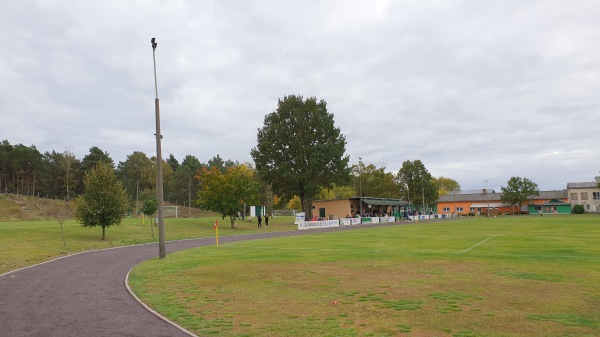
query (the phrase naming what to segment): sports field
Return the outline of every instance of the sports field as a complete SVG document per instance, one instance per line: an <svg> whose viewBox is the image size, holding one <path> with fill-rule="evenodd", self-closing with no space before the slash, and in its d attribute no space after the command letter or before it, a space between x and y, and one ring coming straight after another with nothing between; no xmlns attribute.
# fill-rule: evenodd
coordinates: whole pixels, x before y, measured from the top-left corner
<svg viewBox="0 0 600 337"><path fill-rule="evenodd" d="M154 309L200 336L545 336L600 336L600 218L596 215L557 215L484 218L439 222L422 222L383 228L375 228L274 239L240 242L200 248L171 254L164 260L150 260L135 268L130 277L130 283L138 295Z"/></svg>

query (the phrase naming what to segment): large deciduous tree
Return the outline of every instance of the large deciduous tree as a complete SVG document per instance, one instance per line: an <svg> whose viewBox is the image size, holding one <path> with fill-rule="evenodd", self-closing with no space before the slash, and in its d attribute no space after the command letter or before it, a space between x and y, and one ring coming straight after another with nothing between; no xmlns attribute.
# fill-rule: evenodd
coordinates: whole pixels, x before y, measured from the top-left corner
<svg viewBox="0 0 600 337"><path fill-rule="evenodd" d="M335 184L345 184L349 179L348 157L345 153L346 138L339 129L334 126L334 115L327 111L326 102L312 97L304 100L302 96L289 95L278 101L277 109L265 117L263 127L258 130L257 139L257 146L251 150L258 174L265 181L271 184L274 193L285 198L290 198L296 195L300 198L303 210L309 219L312 215L312 200L324 187L331 188Z"/></svg>
<svg viewBox="0 0 600 337"><path fill-rule="evenodd" d="M438 199L438 192L431 175L420 160L411 161L407 160L403 164L396 177L400 192L401 198L406 198L409 203L420 209L422 204L424 209L429 205L435 204ZM426 212L426 209L421 210Z"/></svg>
<svg viewBox="0 0 600 337"><path fill-rule="evenodd" d="M438 191L438 195L441 196L452 192L459 191L460 187L459 183L455 180L450 178L446 178L442 176L442 177L437 178L433 178L433 182L436 187Z"/></svg>
<svg viewBox="0 0 600 337"><path fill-rule="evenodd" d="M98 226L102 228L102 240L104 240L106 228L116 224L120 224L126 210L128 201L126 192L122 184L116 177L114 170L108 165L104 163L100 163L85 175L84 184L84 194L78 197L75 201L75 218L85 227L96 227Z"/></svg>
<svg viewBox="0 0 600 337"><path fill-rule="evenodd" d="M512 205L517 205L520 211L521 206L526 203L533 197L539 195L538 185L532 181L527 178L515 177L511 177L508 181L506 187L501 187L502 194L501 199L504 202L509 203Z"/></svg>
<svg viewBox="0 0 600 337"><path fill-rule="evenodd" d="M119 178L123 183L129 195L132 199L136 199L139 191L156 188L156 176L155 163L142 152L136 151L129 155L128 155L125 162L119 162L117 170L117 174Z"/></svg>
<svg viewBox="0 0 600 337"><path fill-rule="evenodd" d="M114 169L114 161L110 156L108 152L106 152L95 146L93 146L89 149L89 153L85 156L83 158L81 162L84 173L89 171L96 166L101 162L108 164L112 168Z"/></svg>
<svg viewBox="0 0 600 337"><path fill-rule="evenodd" d="M199 199L195 202L202 208L221 213L223 219L229 215L231 222L231 228L235 227L234 219L238 212L242 211L244 203L251 204L259 200L259 184L254 178L254 171L247 165L236 165L228 168L224 173L218 168L214 166L209 168L204 167L199 170L196 178L200 186Z"/></svg>
<svg viewBox="0 0 600 337"><path fill-rule="evenodd" d="M355 195L359 195L363 197L390 198L398 198L399 194L397 185L395 181L395 177L393 173L387 172L385 167L378 168L373 164L365 165L360 159L358 165L352 165L353 184L356 192Z"/></svg>

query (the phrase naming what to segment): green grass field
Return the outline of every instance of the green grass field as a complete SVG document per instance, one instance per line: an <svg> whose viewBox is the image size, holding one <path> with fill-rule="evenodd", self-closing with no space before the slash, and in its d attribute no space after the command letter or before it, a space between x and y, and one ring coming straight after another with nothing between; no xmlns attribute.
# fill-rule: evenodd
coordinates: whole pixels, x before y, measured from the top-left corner
<svg viewBox="0 0 600 337"><path fill-rule="evenodd" d="M85 228L74 221L69 221L64 224L64 230L66 245L62 242L60 224L56 221L22 221L0 222L0 274L55 258L83 251L159 241L157 227L152 228L148 219L144 221L140 218L128 218L123 220L122 224L107 228L105 241L101 241L101 228ZM223 220L219 217L206 217L202 218L165 218L165 239L170 240L215 236L213 225L216 218L219 222L219 236L251 233L266 230L256 228L256 219L251 223L247 221L238 221L235 229L230 228L229 218ZM270 220L270 230L294 230L298 227L293 225L294 217L277 217Z"/></svg>
<svg viewBox="0 0 600 337"><path fill-rule="evenodd" d="M203 247L171 254L168 260L149 260L136 267L130 277L130 285L144 301L167 317L200 336L557 336L600 336L600 216L563 216L526 216L472 219L442 222L421 222L417 224L274 239L239 242L225 245Z"/></svg>

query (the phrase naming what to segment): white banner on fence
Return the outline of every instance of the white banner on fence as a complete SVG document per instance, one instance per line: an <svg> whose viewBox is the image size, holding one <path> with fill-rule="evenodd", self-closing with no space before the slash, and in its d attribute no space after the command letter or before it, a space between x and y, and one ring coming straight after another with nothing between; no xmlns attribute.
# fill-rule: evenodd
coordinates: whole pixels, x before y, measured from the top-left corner
<svg viewBox="0 0 600 337"><path fill-rule="evenodd" d="M360 219L358 218L343 218L338 220L340 220L340 226L355 225L359 224L360 223Z"/></svg>
<svg viewBox="0 0 600 337"><path fill-rule="evenodd" d="M411 221L420 220L425 220L434 219L435 217L435 215L412 215L408 217Z"/></svg>
<svg viewBox="0 0 600 337"><path fill-rule="evenodd" d="M299 222L298 224L298 228L299 230L304 229L319 228L336 227L340 226L340 221L338 220L325 220L321 221L311 221Z"/></svg>

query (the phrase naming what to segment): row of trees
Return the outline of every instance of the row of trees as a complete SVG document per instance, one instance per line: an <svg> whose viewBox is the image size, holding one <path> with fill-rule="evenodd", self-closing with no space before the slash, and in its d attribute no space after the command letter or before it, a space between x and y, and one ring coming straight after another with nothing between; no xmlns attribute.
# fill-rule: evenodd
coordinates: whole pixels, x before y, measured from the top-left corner
<svg viewBox="0 0 600 337"><path fill-rule="evenodd" d="M0 187L2 192L65 199L70 199L83 193L84 175L99 163L104 163L115 169L116 176L122 183L130 200L139 200L145 191L151 191L155 189L156 169L155 158L138 151L134 152L116 166L108 153L96 147L90 148L89 153L81 159L76 158L69 148L61 152L52 151L41 154L34 146L12 145L5 139L0 146ZM432 177L420 160L404 162L402 167L397 174L387 172L385 167L377 167L373 164L366 164L361 161L343 170L345 176L330 185L319 183L308 174L313 187L308 193L314 193L312 199L346 198L360 195L372 197L391 198L401 198L416 204L433 204L441 192L460 188L458 183L452 179ZM255 169L250 165L223 159L218 155L204 163L191 155L187 155L180 164L172 154L163 162L163 178L165 186L165 198L172 202L181 204L198 199L202 181L208 181L208 177L193 179L198 175L203 176L201 168L215 168L225 175L230 167L239 171L241 167L252 173L252 180L258 187L258 195L248 197L248 204L257 203L264 204L279 209L289 208L291 200L293 205L294 197L302 195L301 191L288 189L275 184L276 191L271 191L271 185L255 175ZM296 172L291 171L290 177L300 178L299 170L295 164ZM327 164L310 163L312 167L322 166L328 168ZM280 172L286 172L287 166L279 165ZM326 154L320 158L330 158ZM327 177L322 177L323 181L327 181Z"/></svg>
<svg viewBox="0 0 600 337"><path fill-rule="evenodd" d="M312 210L312 201L316 199L339 198L362 196L403 199L423 207L434 204L441 192L459 189L458 183L452 179L432 177L420 160L405 161L397 173L388 172L386 168L364 163L349 165L345 137L334 124L334 115L328 112L325 101L293 95L279 100L277 109L265 117L264 126L257 132L257 146L250 151L255 164L242 164L216 156L204 163L188 154L180 164L172 154L163 163L164 198L173 203L190 203L230 216L242 210L243 204L262 204L272 208L301 208L310 215ZM134 152L116 166L108 153L94 146L80 161L68 147L62 152L40 153L35 146L12 145L5 139L0 146L0 192L69 199L84 192L84 176L101 162L113 169L117 178L125 189L129 200L139 200L142 195L150 193L155 189L156 160L142 152ZM225 195L235 200L219 200Z"/></svg>
<svg viewBox="0 0 600 337"><path fill-rule="evenodd" d="M7 139L0 143L0 193L7 193L38 196L68 200L84 192L84 175L100 163L104 163L115 170L116 175L125 188L130 199L134 200L138 199L143 191L154 190L156 182L156 162L155 157L149 157L143 152L135 151L115 167L114 161L108 153L94 146L90 149L88 154L81 159L76 158L71 149L67 148L62 152L50 152L40 153L34 145L28 146L21 144L12 145ZM218 167L223 173L227 168L238 164L230 160L225 161L218 155L211 159L206 163L201 163L195 156L187 155L180 164L174 156L170 155L163 163L163 176L165 184L165 198L177 203L195 199L200 187L192 180L201 167Z"/></svg>

